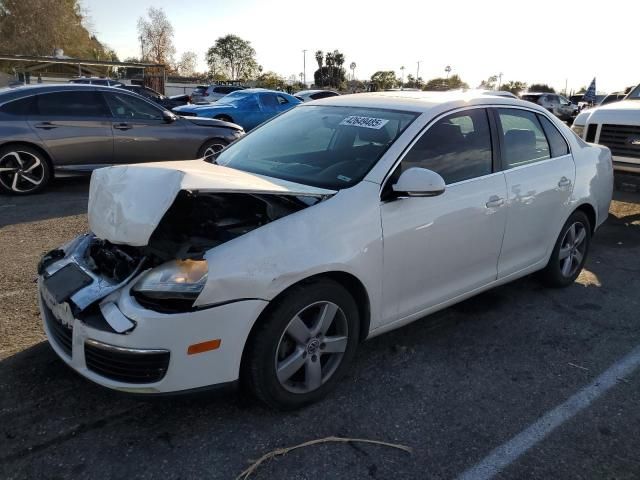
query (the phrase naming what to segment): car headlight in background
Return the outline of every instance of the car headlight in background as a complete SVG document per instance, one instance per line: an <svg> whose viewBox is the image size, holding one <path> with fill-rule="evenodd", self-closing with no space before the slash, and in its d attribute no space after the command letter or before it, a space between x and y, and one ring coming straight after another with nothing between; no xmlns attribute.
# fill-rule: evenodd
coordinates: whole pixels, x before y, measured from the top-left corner
<svg viewBox="0 0 640 480"><path fill-rule="evenodd" d="M575 124L570 128L581 138L583 138L584 128L585 128L584 125L575 125Z"/></svg>
<svg viewBox="0 0 640 480"><path fill-rule="evenodd" d="M208 273L207 260L173 260L153 269L144 274L132 289L135 296L153 301L158 300L172 300L187 301L192 304L201 292L206 282Z"/></svg>

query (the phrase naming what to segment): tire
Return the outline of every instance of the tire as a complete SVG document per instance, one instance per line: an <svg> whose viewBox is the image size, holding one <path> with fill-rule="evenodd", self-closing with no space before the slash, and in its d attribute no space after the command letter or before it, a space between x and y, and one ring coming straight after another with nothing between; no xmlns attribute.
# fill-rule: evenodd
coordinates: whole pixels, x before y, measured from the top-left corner
<svg viewBox="0 0 640 480"><path fill-rule="evenodd" d="M219 115L214 117L214 119L215 119L231 123L233 123L232 118L226 115Z"/></svg>
<svg viewBox="0 0 640 480"><path fill-rule="evenodd" d="M273 408L280 410L296 409L318 400L334 389L340 379L350 366L358 346L360 320L356 303L348 291L338 283L328 279L321 279L293 287L281 300L276 302L254 330L247 344L243 361L242 383L259 399ZM323 324L323 318L331 320Z"/></svg>
<svg viewBox="0 0 640 480"><path fill-rule="evenodd" d="M569 218L562 228L547 265L540 275L545 284L551 287L565 287L571 285L579 275L585 263L590 245L591 237L591 226L587 215L581 211L575 211Z"/></svg>
<svg viewBox="0 0 640 480"><path fill-rule="evenodd" d="M14 144L0 148L0 192L15 195L25 195L37 193L45 188L48 184L51 178L51 168L48 159L38 150L27 145Z"/></svg>
<svg viewBox="0 0 640 480"><path fill-rule="evenodd" d="M227 146L228 142L222 139L214 138L216 139L211 139L205 142L200 149L198 153L198 158L203 158L217 153Z"/></svg>

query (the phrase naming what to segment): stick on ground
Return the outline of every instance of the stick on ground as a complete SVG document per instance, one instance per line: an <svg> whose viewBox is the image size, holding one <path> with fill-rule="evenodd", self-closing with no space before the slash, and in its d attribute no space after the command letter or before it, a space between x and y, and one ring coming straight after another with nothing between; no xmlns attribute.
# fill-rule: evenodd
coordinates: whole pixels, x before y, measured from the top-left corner
<svg viewBox="0 0 640 480"><path fill-rule="evenodd" d="M332 436L319 439L308 441L301 444L290 447L282 448L271 451L261 457L236 477L236 480L246 480L250 475L256 471L261 464L267 460L284 455L293 450L305 447L322 443L337 442L347 443L354 442L366 443L384 446L399 449L412 454L412 448L398 444L394 444L376 440L336 437Z"/></svg>

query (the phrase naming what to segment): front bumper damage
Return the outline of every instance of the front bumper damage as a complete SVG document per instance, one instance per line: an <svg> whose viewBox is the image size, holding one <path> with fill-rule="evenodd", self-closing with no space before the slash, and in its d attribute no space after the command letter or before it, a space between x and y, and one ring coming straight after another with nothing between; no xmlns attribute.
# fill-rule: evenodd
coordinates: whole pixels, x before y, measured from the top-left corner
<svg viewBox="0 0 640 480"><path fill-rule="evenodd" d="M84 253L93 236L86 234L62 249L63 254L54 255L48 264L42 266L38 282L39 304L45 332L53 349L64 362L89 380L109 388L135 393L165 393L195 389L216 384L232 382L238 379L243 348L254 321L268 302L261 300L246 300L189 312L166 314L143 308L131 294L130 290L140 273L137 267L124 281L117 283L95 274L86 263ZM65 267L77 269L88 278L87 284L70 294L49 291L50 280ZM211 339L220 339L220 345L217 349L194 355L188 353L189 346Z"/></svg>

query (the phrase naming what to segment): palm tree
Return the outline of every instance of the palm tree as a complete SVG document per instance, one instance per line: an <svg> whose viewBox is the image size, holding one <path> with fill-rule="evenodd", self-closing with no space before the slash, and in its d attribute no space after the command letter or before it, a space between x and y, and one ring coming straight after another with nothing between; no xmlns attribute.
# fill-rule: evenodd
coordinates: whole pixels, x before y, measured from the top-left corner
<svg viewBox="0 0 640 480"><path fill-rule="evenodd" d="M318 64L319 77L321 82L321 87L322 85L322 80L323 76L322 74L322 70L324 59L324 52L321 50L319 50L315 52L315 58Z"/></svg>
<svg viewBox="0 0 640 480"><path fill-rule="evenodd" d="M329 82L330 86L333 86L333 70L335 62L334 56L332 52L327 52L325 56L325 63L328 69Z"/></svg>

